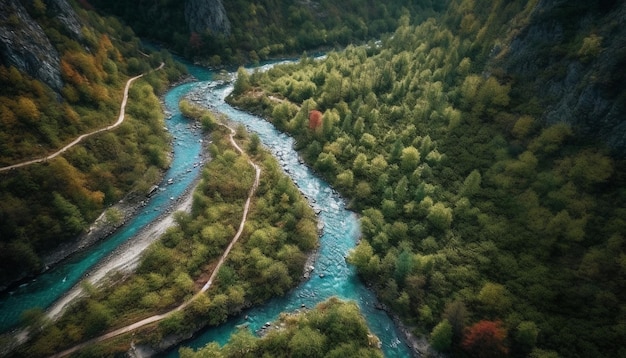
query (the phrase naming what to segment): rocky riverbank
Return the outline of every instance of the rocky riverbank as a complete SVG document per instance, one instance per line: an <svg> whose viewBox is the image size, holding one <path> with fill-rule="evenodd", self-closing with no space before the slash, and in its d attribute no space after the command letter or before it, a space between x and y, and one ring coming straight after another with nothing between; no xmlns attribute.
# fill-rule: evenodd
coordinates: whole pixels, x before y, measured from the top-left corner
<svg viewBox="0 0 626 358"><path fill-rule="evenodd" d="M103 283L105 278L110 277L110 274L116 272L125 274L134 270L139 263L142 252L146 249L154 242L160 238L170 226L175 225L174 213L178 211L190 211L192 202L193 190L188 189L181 197L172 203L165 213L160 216L151 223L142 229L139 233L117 248L86 273L84 278L94 285L98 285ZM59 317L70 302L80 296L82 290L80 282L53 304L47 311L48 317L53 320ZM197 181L193 185L194 190L197 185Z"/></svg>
<svg viewBox="0 0 626 358"><path fill-rule="evenodd" d="M151 223L145 227L136 235L118 247L85 274L85 278L95 285L102 283L104 278L111 275L107 274L114 272L127 273L135 269L139 263L142 252L162 236L169 227L175 225L174 213L178 211L190 212L192 205L193 194L201 178L199 174L190 186L176 199L170 201L168 207ZM105 238L112 234L124 224L114 227L105 221L104 215L93 224L89 234L93 236L84 240L85 247L89 246L89 240L94 240L92 244L98 241L98 235L104 235L101 239ZM82 290L79 283L68 292L48 309L47 314L52 319L58 317L69 303L79 295ZM118 203L114 207L124 213L124 223L128 221L140 206L144 205L148 198L143 197L142 200L129 200ZM203 154L200 158L199 166L203 167L209 159L207 147L211 136L207 134L203 139ZM84 247L78 247L79 251ZM76 242L75 246L80 244Z"/></svg>
<svg viewBox="0 0 626 358"><path fill-rule="evenodd" d="M51 267L70 256L84 249L89 247L113 234L130 220L138 209L149 199L136 193L131 193L125 198L105 210L90 226L87 232L81 235L73 242L63 244L56 249L51 253L44 257L44 263L47 269ZM112 221L107 219L106 210L112 210L121 214L120 220Z"/></svg>

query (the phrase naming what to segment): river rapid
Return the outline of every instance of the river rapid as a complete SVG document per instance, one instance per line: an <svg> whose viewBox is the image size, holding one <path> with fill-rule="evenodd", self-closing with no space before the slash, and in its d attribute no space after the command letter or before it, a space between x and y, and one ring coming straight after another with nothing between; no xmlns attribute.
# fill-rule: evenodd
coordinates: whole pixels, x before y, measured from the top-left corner
<svg viewBox="0 0 626 358"><path fill-rule="evenodd" d="M294 141L290 136L277 130L272 124L257 116L236 109L225 103L225 98L232 90L232 85L216 86L213 82L200 82L188 95L195 101L217 112L225 114L230 120L243 124L250 132L257 133L262 143L278 160L284 171L296 184L300 190L319 213L319 219L323 227L318 254L311 277L284 297L272 299L262 306L250 309L219 327L207 329L192 340L181 345L199 349L213 340L223 345L238 326L246 325L253 331L260 331L264 324L276 320L281 312L294 312L304 306L311 308L332 296L357 302L370 330L380 338L385 357L410 357L410 351L404 341L401 334L385 311L380 310L378 302L372 291L366 288L356 274L355 268L347 264L345 258L350 250L355 246L360 235L360 230L357 216L346 208L345 200L301 161L297 152L293 149ZM169 353L168 357L178 357L177 348Z"/></svg>
<svg viewBox="0 0 626 358"><path fill-rule="evenodd" d="M178 108L178 101L188 94L203 105L228 116L230 120L244 124L248 130L258 134L263 144L276 156L284 170L318 211L323 228L320 244L311 278L303 283L283 297L272 299L265 304L245 311L221 325L204 330L191 340L184 342L169 352L168 357L177 357L179 346L199 348L214 340L223 345L238 326L246 325L253 331L260 330L265 323L276 320L281 312L294 312L305 306L310 308L332 296L355 301L359 306L371 331L379 337L385 357L408 357L412 354L390 317L380 309L375 296L358 278L354 268L346 263L345 258L358 240L360 233L357 215L345 208L345 201L326 183L315 175L299 158L293 147L293 139L277 130L268 122L261 118L236 109L226 104L224 99L232 90L232 85L217 86L211 81L212 73L204 68L188 65L189 73L197 78L198 82L182 84L171 89L164 98L166 107L172 118L165 121L173 140L173 162L160 185L160 189L132 219L112 236L79 254L73 256L40 275L35 280L14 290L0 295L0 332L6 332L15 327L23 311L37 307L46 309L73 287L78 284L97 263L115 253L116 248L129 240L143 228L171 209L171 204L187 190L191 190L194 182L199 177L202 154L201 132L192 130L188 120L182 117Z"/></svg>

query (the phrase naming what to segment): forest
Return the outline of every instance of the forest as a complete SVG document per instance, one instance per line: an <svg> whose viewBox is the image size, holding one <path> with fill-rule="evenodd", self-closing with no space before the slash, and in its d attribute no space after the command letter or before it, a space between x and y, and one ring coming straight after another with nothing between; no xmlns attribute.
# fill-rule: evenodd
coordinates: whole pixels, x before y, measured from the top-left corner
<svg viewBox="0 0 626 358"><path fill-rule="evenodd" d="M200 183L194 192L191 213L176 212L176 225L170 228L143 256L135 273L113 273L106 284L93 285L83 281L82 288L86 296L72 304L60 319L50 323L42 310L35 308L23 314L23 323L31 328L32 339L17 352L20 356L48 356L91 338L150 316L172 310L193 296L205 283L210 276L218 260L232 239L239 226L244 205L254 178L254 170L248 163L246 157L237 153L228 141L230 130L216 123L223 120L186 102L182 107L189 109L188 113L210 118L213 123L208 151L212 159L203 170ZM301 281L307 256L318 246L317 220L312 209L293 183L282 171L276 160L260 146L257 135L249 136L243 127L238 127L236 138L254 162L260 165L262 169L260 185L255 196L241 237L219 271L214 285L205 293L196 298L185 308L170 315L156 325L146 327L133 334L134 344L150 344L158 347L165 337L190 335L204 326L222 324L229 315L237 314L243 309L263 302L274 296L282 296ZM84 349L81 353L87 356L104 356L128 351L131 339L126 335Z"/></svg>
<svg viewBox="0 0 626 358"><path fill-rule="evenodd" d="M315 308L301 312L286 314L282 314L273 327L260 338L254 335L247 329L243 328L233 334L226 345L221 347L216 343L212 343L194 352L189 348L180 349L180 358L211 357L221 358L234 357L337 357L359 357L372 358L383 357L377 338L369 333L367 325L360 313L357 305L353 302L345 302L333 297L328 300L319 304Z"/></svg>
<svg viewBox="0 0 626 358"><path fill-rule="evenodd" d="M252 63L269 59L297 55L306 50L341 47L356 42L365 42L370 39L394 31L402 14L412 14L423 19L442 10L445 6L446 1L421 0L417 1L400 0L389 2L381 2L370 0L355 0L336 2L324 0L317 1L262 0L258 1L237 0L222 1L233 31L225 34L208 30L197 32L190 30L185 17L185 1L131 2L120 0L90 0L98 10L119 16L132 26L139 36L170 44L173 51L211 66L231 66L235 64Z"/></svg>
<svg viewBox="0 0 626 358"><path fill-rule="evenodd" d="M162 172L168 166L169 138L163 127L164 118L157 95L165 90L169 81L177 79L187 70L174 62L166 50L147 55L131 29L114 18L104 18L91 11L76 9L79 16L88 26L83 27L83 37L81 41L71 37L55 17L47 16L44 8L29 8L61 56L61 69L64 85L60 93L13 67L0 66L0 165L5 166L51 154L82 134L114 124L118 116L125 83L132 76L150 71L165 62L164 70L150 73L131 87L126 112L127 119L119 128L89 138L63 155L46 162L0 173L0 287L5 287L25 275L32 275L44 269L43 257L62 243L75 240L106 208L122 199L143 198L149 187L159 180Z"/></svg>
<svg viewBox="0 0 626 358"><path fill-rule="evenodd" d="M610 47L622 33L623 20L601 22L605 15L624 6L614 0L589 2L452 0L443 2L419 1L223 1L233 30L227 34L189 31L182 1L124 1L80 0L72 4L84 25L81 39L73 38L39 1L23 1L59 53L64 87L58 92L13 67L0 65L0 165L4 166L52 153L82 133L109 125L116 119L126 79L165 65L133 84L125 123L115 130L94 136L54 160L0 174L0 288L21 276L42 271L44 254L82 234L105 209L121 200L141 199L168 166L169 141L157 95L186 71L165 51L148 51L134 34L168 45L172 51L205 65L224 67L295 55L300 61L261 72L239 69L230 104L261 115L294 138L302 159L343 195L360 217L362 239L347 258L385 306L438 352L460 357L625 357L626 203L624 158L597 136L582 134L589 129L566 118L547 120L544 114L558 97L580 92L591 82L624 110L624 49ZM114 274L107 286L82 285L87 296L73 304L62 318L51 323L40 308L25 312L22 320L33 336L15 356L46 356L115 328L174 308L195 294L233 235L254 174L246 159L231 148L221 118L182 101L182 110L212 133L211 162L204 168L191 213L177 213L176 224L148 251L134 274ZM286 293L299 282L307 255L317 247L317 221L307 202L258 141L239 126L236 139L264 172L243 237L219 272L216 285L184 309L141 331L134 343L158 346L166 337L183 337L207 324L216 325L249 306ZM238 331L224 348L211 344L197 352L181 349L181 356L381 355L354 305L332 299L305 313L280 317L283 329L258 339L245 330ZM127 352L131 339L127 336L87 347L82 356L108 356ZM525 57L511 57L537 22L557 28L556 34L539 30ZM120 18L97 16L95 9ZM576 82L576 73L589 74Z"/></svg>
<svg viewBox="0 0 626 358"><path fill-rule="evenodd" d="M523 2L495 3L489 11L468 13L462 9L473 1L454 2L444 17L412 24L408 16L401 17L397 31L379 41L330 53L320 59L303 55L296 64L278 66L266 72L249 72L240 68L230 103L262 115L296 138L298 148L308 163L351 201L351 207L360 214L363 239L348 258L365 281L371 284L384 304L414 328L415 334L428 336L434 349L457 356L614 357L626 355L623 309L626 275L624 161L596 140L580 137L568 123L544 124L539 119L541 109L530 93L488 58L492 40L509 35L504 24L527 22L531 6ZM587 42L571 48L572 56L583 56Z"/></svg>

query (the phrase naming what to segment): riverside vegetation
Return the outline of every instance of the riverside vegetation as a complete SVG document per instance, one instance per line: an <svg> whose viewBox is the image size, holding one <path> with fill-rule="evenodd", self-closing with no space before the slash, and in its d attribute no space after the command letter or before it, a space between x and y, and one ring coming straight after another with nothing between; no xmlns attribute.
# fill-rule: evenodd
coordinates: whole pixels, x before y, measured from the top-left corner
<svg viewBox="0 0 626 358"><path fill-rule="evenodd" d="M230 130L218 125L214 116L185 103L180 108L192 109L190 113L206 118L212 141L208 149L212 159L203 170L201 182L194 192L191 213L177 213L175 226L169 229L162 238L147 250L135 273L126 275L113 275L110 283L96 287L85 282L82 287L87 296L71 305L63 316L55 322L46 322L42 312L37 309L25 313L25 321L31 329L33 340L18 351L27 357L49 355L106 332L153 315L171 310L190 297L204 285L217 261L237 230L248 193L254 179L254 171L245 158L230 147L229 139ZM308 252L316 248L318 236L315 214L293 183L281 170L275 159L259 145L258 137L247 135L242 126L237 129L237 138L253 161L261 166L262 172L260 184L252 203L243 234L220 270L212 287L184 309L176 312L157 324L138 330L131 339L135 345L145 344L159 347L164 338L170 336L184 337L206 325L216 325L225 321L228 315L237 313L244 308L284 294L301 280ZM131 340L127 335L83 349L83 354L99 356L128 351Z"/></svg>
<svg viewBox="0 0 626 358"><path fill-rule="evenodd" d="M76 8L76 13L83 23L81 40L71 37L61 23L48 13L42 2L34 1L39 5L28 8L59 53L63 88L58 92L13 67L0 66L0 165L5 166L51 154L80 135L112 124L118 116L125 83L132 76L150 71L165 62L164 70L149 73L131 86L126 112L127 119L119 128L90 137L61 156L47 162L0 173L0 287L5 287L21 277L38 273L44 268L44 256L61 244L73 241L108 207L131 193L140 198L159 180L162 171L168 166L169 138L164 128L164 118L156 95L163 92L169 83L186 72L183 66L175 63L166 51L145 54L132 30L113 18L104 18L91 11ZM108 217L112 223L119 224L120 214L112 211Z"/></svg>
<svg viewBox="0 0 626 358"><path fill-rule="evenodd" d="M565 122L546 126L536 118L541 111L535 98L487 59L494 40L509 35L503 24L525 22L531 7L522 2L493 5L492 10L468 14L462 8L468 1L462 1L442 18L411 25L408 17L403 17L396 32L366 46L349 46L343 51L330 53L318 60L303 55L298 63L276 66L268 71L250 73L240 68L230 103L265 116L278 128L293 135L304 159L351 201L352 208L360 213L363 238L349 258L387 307L413 327L415 333L428 336L434 349L457 356L488 357L623 356L626 337L623 312L625 300L625 221L624 162L595 141L579 137ZM580 56L583 50L572 44L570 56Z"/></svg>
<svg viewBox="0 0 626 358"><path fill-rule="evenodd" d="M248 329L241 329L233 334L227 344L221 347L216 343L212 343L195 352L188 348L181 348L180 353L180 358L211 357L222 358L233 357L338 357L365 357L370 358L383 357L382 353L378 347L379 342L375 337L368 333L368 329L365 321L359 312L358 306L353 302L343 302L334 297L317 305L314 309L292 314L283 314L270 330L261 338L255 337Z"/></svg>
<svg viewBox="0 0 626 358"><path fill-rule="evenodd" d="M557 30L553 37L564 40L553 46L540 41L525 55L539 62L521 61L525 77L515 76L500 66L503 55L512 50L511 40L524 30L534 8L558 2L457 0L437 2L438 8L428 1L377 4L355 0L336 5L326 1L302 1L302 8L289 8L286 1L262 1L252 3L240 1L226 2L234 31L230 34L188 32L185 27L181 2L124 2L93 2L125 17L140 33L164 40L188 56L203 56L202 61L213 65L257 60L298 52L310 46L326 48L374 37L383 40L329 55L321 62L304 56L299 64L278 67L263 75L240 71L233 103L266 116L278 127L294 135L305 160L352 201L353 208L362 214L363 240L349 258L390 309L415 328L413 332L430 337L433 349L461 356L601 357L626 355L624 351L624 243L625 225L624 163L620 156L614 156L591 136L587 138L565 123L549 124L541 119L549 100L538 95L529 78L557 89L553 83L570 78L570 70L594 64L619 28L619 22L596 23L596 15L620 6L618 1L562 2L541 13L538 20ZM594 81L623 100L623 51L612 51L616 71L591 72L585 81ZM5 243L0 253L21 252L19 263L35 262L31 236L21 236L28 239ZM65 337L85 337L85 331L72 324L49 326L45 333L56 346ZM136 52L120 51L128 61L115 62L121 75L133 75L146 60ZM129 30L110 18L105 20L123 37L109 37L114 47L137 46ZM151 336L156 343L164 333L184 330L180 315L157 326ZM43 186L26 174L14 182L21 185L17 193L30 193ZM93 355L127 348L128 339L86 352ZM32 205L4 206L18 219ZM24 321L39 324L40 314L33 310ZM568 94L585 87L568 84ZM0 203L13 203L16 199L5 195ZM39 94L35 86L21 95ZM89 308L103 308L88 299ZM42 352L53 350L40 341ZM397 28L393 36L378 35ZM100 310L110 320L112 310ZM118 323L105 319L106 327ZM96 17L83 11L81 17ZM271 39L289 39L284 44Z"/></svg>

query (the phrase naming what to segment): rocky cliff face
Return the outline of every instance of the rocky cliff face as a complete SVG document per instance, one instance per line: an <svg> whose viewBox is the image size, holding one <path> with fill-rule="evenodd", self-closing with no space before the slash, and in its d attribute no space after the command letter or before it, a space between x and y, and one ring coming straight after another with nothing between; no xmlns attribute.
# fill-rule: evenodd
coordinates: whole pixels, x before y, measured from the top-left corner
<svg viewBox="0 0 626 358"><path fill-rule="evenodd" d="M5 66L13 66L47 84L56 90L60 90L63 86L59 66L60 61L58 53L51 43L41 27L28 13L22 3L17 0L2 0L0 4L0 59Z"/></svg>
<svg viewBox="0 0 626 358"><path fill-rule="evenodd" d="M61 23L73 39L78 41L82 41L84 37L82 31L83 24L70 4L65 0L51 0L46 2L48 7L48 11Z"/></svg>
<svg viewBox="0 0 626 358"><path fill-rule="evenodd" d="M23 2L16 0L1 0L0 5L0 62L8 67L12 66L47 84L55 90L60 91L63 85L59 67L60 61L59 54L52 44L42 28L26 9L24 3L31 5L27 1ZM83 24L67 0L51 0L46 2L46 15L58 21L63 31L75 40L81 42L83 38L82 30Z"/></svg>
<svg viewBox="0 0 626 358"><path fill-rule="evenodd" d="M626 64L626 3L618 0L604 0L581 3L564 0L540 0L536 7L528 24L512 41L500 64L517 83L528 83L527 89L546 110L540 115L545 123L566 122L578 133L593 140L597 138L619 153L626 153Z"/></svg>
<svg viewBox="0 0 626 358"><path fill-rule="evenodd" d="M221 0L187 0L185 3L185 10L184 12L186 21L189 26L190 31L200 33L204 32L207 30L217 33L230 34L230 22L227 17L225 9Z"/></svg>

